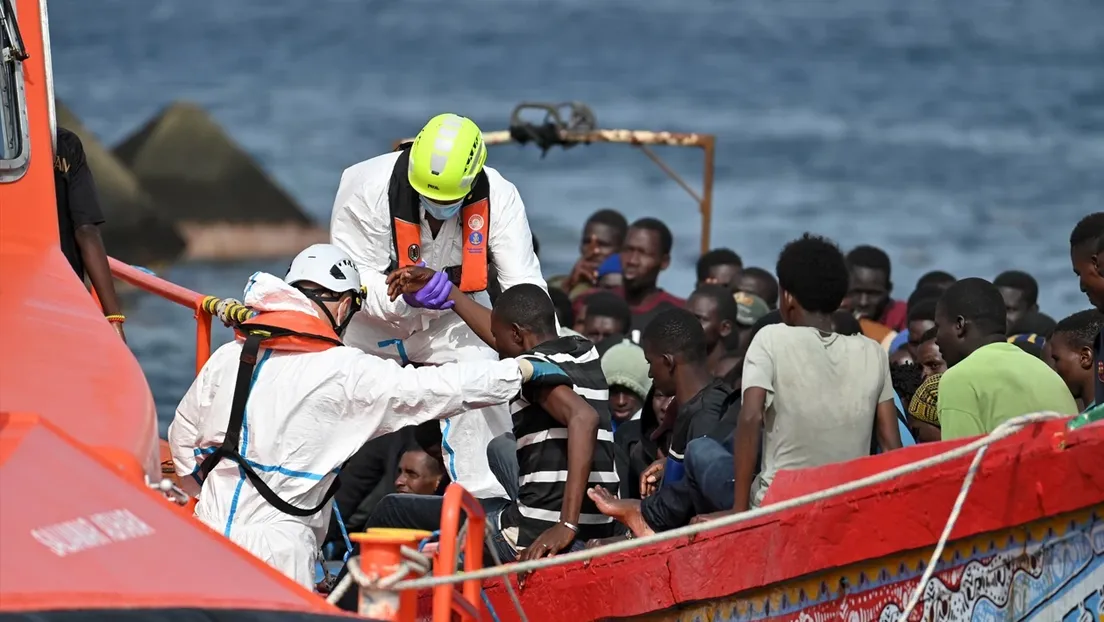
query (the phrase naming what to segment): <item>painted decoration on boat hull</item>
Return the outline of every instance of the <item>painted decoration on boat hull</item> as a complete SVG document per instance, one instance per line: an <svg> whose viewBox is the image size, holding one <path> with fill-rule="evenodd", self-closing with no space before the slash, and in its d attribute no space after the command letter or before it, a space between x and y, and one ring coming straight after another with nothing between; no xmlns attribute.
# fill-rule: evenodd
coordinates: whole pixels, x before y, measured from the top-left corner
<svg viewBox="0 0 1104 622"><path fill-rule="evenodd" d="M1021 621L1104 622L1104 508L1099 507L949 544L909 621ZM638 619L658 622L830 622L896 622L921 577L931 549L824 573L742 596L702 604L677 611L658 612Z"/></svg>

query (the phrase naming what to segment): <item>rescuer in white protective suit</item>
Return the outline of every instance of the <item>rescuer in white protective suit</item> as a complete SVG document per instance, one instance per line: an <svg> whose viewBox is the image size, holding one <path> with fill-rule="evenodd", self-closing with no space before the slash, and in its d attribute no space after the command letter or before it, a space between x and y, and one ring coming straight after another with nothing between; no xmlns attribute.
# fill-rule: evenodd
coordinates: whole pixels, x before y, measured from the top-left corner
<svg viewBox="0 0 1104 622"><path fill-rule="evenodd" d="M351 255L368 290L362 312L356 314L345 337L348 345L395 360L425 364L498 359L497 353L480 340L453 311L423 309L418 297L406 296L390 302L384 282L388 273L399 267L422 263L430 269L446 272L455 286L489 309L488 269L493 262L502 291L524 282L547 288L534 248L524 205L515 186L485 164L486 149L481 132L472 120L453 114L443 114L431 119L412 142L399 150L356 164L343 172L331 219L331 242ZM449 476L478 498L506 497L505 491L489 469L486 453L491 439L512 429L508 407L495 405L442 421L442 453Z"/></svg>
<svg viewBox="0 0 1104 622"><path fill-rule="evenodd" d="M259 271L249 279L243 301L258 314L236 327L237 339L219 348L205 365L179 405L168 433L175 469L188 491L199 496L195 511L199 519L304 586L313 588L315 561L330 520L330 499L336 490L337 471L369 438L422 422L507 402L518 394L523 383L532 378L548 379L562 373L555 365L542 366L520 360L484 360L415 369L342 345L340 336L362 301L361 277L349 256L333 245L319 244L306 249L294 260L284 280Z"/></svg>

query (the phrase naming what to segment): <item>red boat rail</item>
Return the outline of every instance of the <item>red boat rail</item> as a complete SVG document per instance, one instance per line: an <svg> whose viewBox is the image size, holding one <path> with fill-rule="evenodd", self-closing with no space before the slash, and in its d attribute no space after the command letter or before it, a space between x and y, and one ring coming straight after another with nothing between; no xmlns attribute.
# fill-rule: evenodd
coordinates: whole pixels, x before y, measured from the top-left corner
<svg viewBox="0 0 1104 622"><path fill-rule="evenodd" d="M464 541L464 572L469 573L480 569L482 560L486 515L478 501L459 484L451 483L445 491L441 518L438 554L434 567L434 576L439 577L455 574L461 511L467 514L467 529ZM451 584L439 585L433 589L433 622L450 622L454 610L458 613L462 622L477 622L484 618L484 608L481 596L482 582L478 578L462 582L462 592L458 592Z"/></svg>
<svg viewBox="0 0 1104 622"><path fill-rule="evenodd" d="M196 373L198 374L210 356L212 324L212 315L202 308L206 296L160 278L155 275L110 257L109 264L114 277L133 286L177 304L193 310L196 323Z"/></svg>

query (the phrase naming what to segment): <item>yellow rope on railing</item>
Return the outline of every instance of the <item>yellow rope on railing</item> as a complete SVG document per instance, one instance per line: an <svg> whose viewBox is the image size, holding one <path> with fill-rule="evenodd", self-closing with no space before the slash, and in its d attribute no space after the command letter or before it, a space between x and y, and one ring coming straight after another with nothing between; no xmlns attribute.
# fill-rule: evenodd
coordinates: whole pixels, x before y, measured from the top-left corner
<svg viewBox="0 0 1104 622"><path fill-rule="evenodd" d="M225 322L229 321L236 324L239 324L251 318L255 313L253 310L232 299L221 299L214 296L206 296L201 303L201 308L206 312L217 317Z"/></svg>

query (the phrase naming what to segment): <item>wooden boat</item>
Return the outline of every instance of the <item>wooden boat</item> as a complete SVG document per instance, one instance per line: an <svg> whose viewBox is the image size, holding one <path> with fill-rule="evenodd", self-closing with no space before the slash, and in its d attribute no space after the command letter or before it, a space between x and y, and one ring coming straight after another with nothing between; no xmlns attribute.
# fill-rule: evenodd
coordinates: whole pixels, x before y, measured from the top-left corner
<svg viewBox="0 0 1104 622"><path fill-rule="evenodd" d="M0 619L161 619L190 613L212 619L324 620L339 615L332 607L192 519L163 484L153 402L139 365L107 324L59 251L51 169L53 114L45 0L2 0L4 100L6 150L0 164L0 325L4 329L0 379ZM972 442L967 440L919 446L845 463L777 475L766 502L777 511L752 515L749 520L655 542L638 541L627 551L595 550L587 562L561 556L533 574L520 592L520 607L531 621L617 619L706 621L783 620L896 620L917 587L958 496L972 453L923 466ZM1104 422L1071 430L1064 419L1039 422L992 443L949 534L950 539L908 620L1104 620ZM701 195L704 249L708 241L714 139L710 136L597 129L573 106L571 117L527 125L516 118L509 132L487 134L491 144L541 137L542 146L600 142L652 145L696 146L705 149L706 170ZM211 318L200 295L113 260L116 277L195 311L197 370L209 356ZM500 577L482 583L498 620L521 620ZM404 616L447 621L450 608L432 610L429 591L421 591L421 608ZM852 490L849 483L895 470L899 475ZM487 610L476 602L465 619L490 619ZM456 581L446 563L440 580ZM447 537L441 549L456 550L455 539Z"/></svg>
<svg viewBox="0 0 1104 622"><path fill-rule="evenodd" d="M616 618L674 622L799 621L897 622L931 557L933 547L948 520L971 455L840 496L806 504L739 525L597 559L588 564L537 571L519 597L529 620L594 620ZM1104 620L1104 433L1099 423L1070 432L1064 419L1030 426L990 447L934 573L908 620L1035 620L1085 622ZM767 496L767 507L905 465L968 443L963 440L923 445L822 468L780 473ZM501 620L511 619L512 605L500 581L488 583L488 594Z"/></svg>

